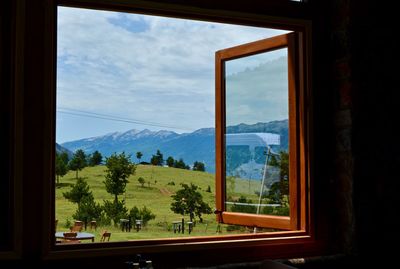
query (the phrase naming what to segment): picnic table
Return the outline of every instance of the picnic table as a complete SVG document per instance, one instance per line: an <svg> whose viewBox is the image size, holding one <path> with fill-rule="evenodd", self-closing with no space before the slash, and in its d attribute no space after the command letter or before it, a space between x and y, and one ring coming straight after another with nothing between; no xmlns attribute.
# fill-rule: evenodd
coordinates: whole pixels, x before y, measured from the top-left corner
<svg viewBox="0 0 400 269"><path fill-rule="evenodd" d="M57 232L56 231L55 236L57 239L74 240L90 240L94 243L95 235L90 233L84 232L78 232L77 231L76 236L70 237L72 236L67 236L67 237L63 234L70 234L70 232L66 233L67 232Z"/></svg>

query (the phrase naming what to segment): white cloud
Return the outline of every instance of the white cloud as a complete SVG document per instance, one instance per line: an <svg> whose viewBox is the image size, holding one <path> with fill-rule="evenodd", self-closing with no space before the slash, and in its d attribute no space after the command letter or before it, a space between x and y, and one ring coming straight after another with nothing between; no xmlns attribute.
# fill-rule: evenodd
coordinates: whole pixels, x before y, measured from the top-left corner
<svg viewBox="0 0 400 269"><path fill-rule="evenodd" d="M59 7L58 18L58 63L57 98L58 106L135 118L145 121L157 122L193 130L202 127L210 127L214 125L214 52L221 49L282 33L275 30L158 17L71 8Z"/></svg>

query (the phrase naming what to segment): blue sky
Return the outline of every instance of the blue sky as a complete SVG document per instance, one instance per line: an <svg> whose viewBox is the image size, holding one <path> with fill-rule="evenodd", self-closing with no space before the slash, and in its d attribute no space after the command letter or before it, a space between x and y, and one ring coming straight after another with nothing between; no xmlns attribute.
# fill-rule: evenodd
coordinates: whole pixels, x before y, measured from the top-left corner
<svg viewBox="0 0 400 269"><path fill-rule="evenodd" d="M57 58L57 120L56 141L60 143L82 138L97 136L116 131L125 131L130 129L171 130L179 133L192 131L206 127L214 127L214 94L215 88L214 75L214 51L280 34L285 32L270 29L212 23L142 15L59 7L58 14ZM248 60L244 65L232 65L231 75L243 71L247 68L257 68L261 62ZM262 61L269 61L282 55L273 55ZM235 121L242 121L239 116Z"/></svg>

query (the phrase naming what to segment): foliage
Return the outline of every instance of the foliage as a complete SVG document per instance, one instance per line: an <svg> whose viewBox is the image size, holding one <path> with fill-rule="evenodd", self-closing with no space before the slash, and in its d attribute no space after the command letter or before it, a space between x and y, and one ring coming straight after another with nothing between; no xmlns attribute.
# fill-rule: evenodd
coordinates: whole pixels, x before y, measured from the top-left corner
<svg viewBox="0 0 400 269"><path fill-rule="evenodd" d="M72 226L72 222L71 221L67 216L64 227L66 228L70 228Z"/></svg>
<svg viewBox="0 0 400 269"><path fill-rule="evenodd" d="M189 170L191 168L188 165L187 166L181 157L179 160L175 160L174 163L174 167L177 168L181 169L185 169Z"/></svg>
<svg viewBox="0 0 400 269"><path fill-rule="evenodd" d="M247 205L235 204L233 206L232 204L231 211L233 212L252 213L256 213L256 207L251 205ZM254 202L250 199L248 199L242 195L239 199L234 202L247 204L251 204Z"/></svg>
<svg viewBox="0 0 400 269"><path fill-rule="evenodd" d="M134 176L131 176L126 187L126 193L118 196L119 200L125 199L125 205L128 211L135 205L140 209L144 206L148 208L156 215L156 219L149 221L145 232L133 233L122 232L119 225L115 228L112 220L106 219L110 221L110 227L101 227L99 231L106 229L112 232L111 241L123 241L136 239L149 239L170 237L175 235L166 229L171 229L173 221L180 219L179 215L175 214L170 210L171 201L171 194L173 194L181 188L180 183L190 184L190 181L205 190L209 184L213 193L214 175L207 173L198 173L188 170L152 166L138 165ZM62 193L70 190L72 185L76 183L75 174L74 170L70 172L60 180L63 184L55 190L56 194L55 200L56 204L56 216L61 222L59 228L63 227L67 217L73 222L72 215L77 210L77 205L70 202L63 197ZM114 201L113 196L106 192L105 187L103 182L106 168L104 164L99 166L88 167L79 173L79 176L84 178L89 185L95 199L95 201L103 205L103 200ZM203 235L214 235L216 230L217 223L213 214L207 215L203 214L203 224L199 223L198 219L196 216L197 223L192 236ZM141 188L137 180L140 176L149 181L153 174L152 183L157 179L157 185L152 184L152 188ZM214 195L209 193L200 191L203 196L203 200L212 208L215 203ZM247 182L238 180L237 185L237 191L248 191ZM252 184L251 199L255 200L253 191L259 188L259 184L254 184L254 189ZM165 220L168 224L158 228L156 224ZM100 236L97 231L95 242L99 241ZM98 227L106 224L101 220L102 225L97 221ZM176 185L166 185L173 180ZM206 228L206 223L208 223L208 228ZM185 218L189 219L187 214Z"/></svg>
<svg viewBox="0 0 400 269"><path fill-rule="evenodd" d="M128 217L128 210L125 205L125 201L123 200L119 201L117 200L113 200L113 202L106 200L104 200L104 202L103 209L106 215L112 220L113 220L115 226L119 225L119 219L123 219Z"/></svg>
<svg viewBox="0 0 400 269"><path fill-rule="evenodd" d="M174 181L171 181L167 183L167 185L171 185L172 186L176 185Z"/></svg>
<svg viewBox="0 0 400 269"><path fill-rule="evenodd" d="M265 207L262 212L264 214L274 215L279 216L289 216L289 207L287 206L279 206L277 207Z"/></svg>
<svg viewBox="0 0 400 269"><path fill-rule="evenodd" d="M138 181L141 185L143 188L145 183L146 182L144 178L143 177L139 177L138 180Z"/></svg>
<svg viewBox="0 0 400 269"><path fill-rule="evenodd" d="M103 209L101 205L95 202L93 196L84 196L81 200L75 213L74 215L73 213L73 218L77 220L81 220L85 222L86 223L89 221L94 220L98 221L102 219L102 215Z"/></svg>
<svg viewBox="0 0 400 269"><path fill-rule="evenodd" d="M68 154L65 152L58 154L57 152L56 154L55 163L55 167L56 181L58 185L59 183L59 177L62 177L67 174L68 170Z"/></svg>
<svg viewBox="0 0 400 269"><path fill-rule="evenodd" d="M204 163L196 161L195 161L193 165L193 171L200 171L204 172L205 171L205 167Z"/></svg>
<svg viewBox="0 0 400 269"><path fill-rule="evenodd" d="M169 156L166 161L166 164L170 167L174 167L174 161L175 161L173 157Z"/></svg>
<svg viewBox="0 0 400 269"><path fill-rule="evenodd" d="M288 195L289 193L289 179L288 181L289 173L289 156L287 152L283 151L281 151L279 160L273 156L272 156L270 164L279 167L280 172L279 175L279 181L272 184L269 190L267 197L268 198L270 203L282 204L284 197Z"/></svg>
<svg viewBox="0 0 400 269"><path fill-rule="evenodd" d="M104 183L106 187L106 191L111 194L115 195L115 201L119 200L118 199L118 195L125 193L126 185L129 181L128 180L129 176L134 174L137 166L133 164L130 160L130 156L125 155L123 151L120 155L115 153L108 158L106 158L106 165L107 169Z"/></svg>
<svg viewBox="0 0 400 269"><path fill-rule="evenodd" d="M78 179L78 171L80 171L87 166L86 155L83 150L79 149L74 153L74 154L68 165L70 170L76 171L76 179Z"/></svg>
<svg viewBox="0 0 400 269"><path fill-rule="evenodd" d="M198 186L190 182L190 186L184 183L181 183L182 189L178 190L176 194L172 195L173 202L171 204L171 210L175 213L184 215L185 214L189 214L191 222L196 214L199 218L200 222L204 221L202 220L202 214L211 214L212 211L209 205L203 201L203 198L201 194L198 190Z"/></svg>
<svg viewBox="0 0 400 269"><path fill-rule="evenodd" d="M156 215L152 213L152 211L145 206L141 209L139 209L135 206L130 210L129 217L133 220L131 221L138 220L142 220L142 225L145 226L146 226L149 221L156 218Z"/></svg>
<svg viewBox="0 0 400 269"><path fill-rule="evenodd" d="M154 155L152 155L151 161L150 161L152 165L161 166L162 166L164 162L163 155L160 151L161 150L157 150L156 154Z"/></svg>
<svg viewBox="0 0 400 269"><path fill-rule="evenodd" d="M211 188L209 184L206 190L206 192L212 193L211 192Z"/></svg>
<svg viewBox="0 0 400 269"><path fill-rule="evenodd" d="M143 155L142 152L138 151L137 153L136 151L136 159L137 157L139 164L140 162L140 161Z"/></svg>
<svg viewBox="0 0 400 269"><path fill-rule="evenodd" d="M98 151L97 150L91 154L89 160L89 166L93 166L100 165L102 162L102 158L103 160L102 154Z"/></svg>
<svg viewBox="0 0 400 269"><path fill-rule="evenodd" d="M93 194L90 190L89 186L86 181L82 178L78 178L76 182L77 183L73 185L71 190L62 194L68 200L73 203L75 203L80 204L82 199L85 197L89 197L93 198Z"/></svg>

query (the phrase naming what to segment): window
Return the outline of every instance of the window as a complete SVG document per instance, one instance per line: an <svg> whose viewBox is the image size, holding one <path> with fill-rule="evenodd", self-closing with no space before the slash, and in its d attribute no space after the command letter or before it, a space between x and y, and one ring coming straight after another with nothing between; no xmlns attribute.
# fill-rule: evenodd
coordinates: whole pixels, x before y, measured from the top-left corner
<svg viewBox="0 0 400 269"><path fill-rule="evenodd" d="M217 206L219 222L237 224L253 227L287 230L302 230L301 220L305 218L307 183L304 167L306 158L304 149L305 137L304 133L305 116L302 105L304 96L301 85L299 47L301 41L298 34L294 32L221 50L216 53L216 68L217 152ZM233 128L231 124L240 124ZM250 65L256 66L251 70ZM260 182L255 184L254 179ZM246 71L237 72L238 69Z"/></svg>
<svg viewBox="0 0 400 269"><path fill-rule="evenodd" d="M54 184L54 166L56 109L57 41L57 10L59 6L96 9L148 14L261 27L269 27L293 31L306 37L302 43L303 47L305 67L299 69L306 78L298 84L304 84L304 98L304 107L300 106L299 111L306 113L308 98L311 82L309 61L310 53L312 16L317 15L307 3L301 5L290 1L258 1L254 4L223 0L217 1L188 1L84 0L70 0L48 1L40 0L38 4L36 1L14 1L18 14L14 17L19 20L10 19L11 24L15 24L15 36L11 25L9 35L16 45L4 43L10 48L2 51L3 55L10 55L11 60L6 59L4 67L11 72L17 71L16 76L5 74L6 80L17 84L2 88L6 93L0 102L10 105L1 107L6 110L7 118L18 124L12 138L6 138L2 145L6 147L9 141L10 154L3 152L3 156L12 156L10 172L12 179L11 186L16 188L17 194L12 199L20 202L20 209L9 223L14 232L10 236L11 241L21 241L21 247L13 246L18 252L15 258L27 263L47 260L45 266L56 267L62 262L73 263L78 262L81 268L106 263L111 267L121 265L120 260L138 253L153 255L160 259L152 259L159 264L178 263L176 267L182 266L228 262L269 258L284 258L322 254L321 241L321 226L313 233L314 220L302 218L300 228L305 227L304 232L281 232L265 234L246 234L230 235L219 237L213 236L198 238L178 238L159 240L120 242L100 242L85 244L55 245ZM322 215L311 211L312 207L307 205L305 209L307 216ZM324 209L321 205L321 195L316 196L315 206ZM16 9L9 13L5 18L13 18ZM307 151L310 147L306 137L304 147ZM308 172L308 158L302 166ZM315 190L308 188L311 198ZM324 189L319 186L318 193L323 193ZM221 50L232 45L217 47ZM106 38L114 33L107 32ZM308 125L298 125L307 129ZM300 135L307 132L300 130ZM313 66L316 70L321 66ZM300 119L308 119L306 115ZM260 156L264 156L262 148ZM28 260L20 260L25 256ZM19 205L11 203L12 207ZM64 221L59 219L59 225ZM1 187L8 188L7 184Z"/></svg>
<svg viewBox="0 0 400 269"><path fill-rule="evenodd" d="M267 16L268 12L258 11L250 6L247 13L237 6L225 9L214 9L215 5L204 1L205 7L197 8L193 6L184 4L176 6L163 3L124 2L115 4L108 1L101 1L101 5L95 1L66 1L59 2L69 7L86 7L94 9L126 11L133 13L148 14L243 25L279 29L294 32L296 54L295 58L296 62L296 111L297 115L295 127L297 130L295 136L289 136L296 139L298 149L289 154L296 154L296 163L291 168L301 174L290 187L292 192L294 184L297 184L295 195L290 194L289 199L296 197L302 200L297 202L297 207L291 207L297 210L298 221L294 220L292 211L288 216L276 216L275 218L284 220L282 226L265 224L241 223L236 221L240 213L236 209L220 207L222 213L221 225L230 225L232 229L236 229L236 225L252 227L244 232L240 230L230 233L217 234L195 237L164 238L137 240L137 236L125 242L112 242L114 233L111 233L110 242L100 242L95 237L95 244L72 244L56 245L54 237L55 207L49 212L43 212L43 221L47 225L40 228L44 229L43 242L49 241L48 253L51 258L93 255L116 255L138 253L161 253L170 252L164 259L168 259L172 256L179 258L178 252L183 251L192 253L184 259L190 259L203 251L207 252L207 261L216 260L221 260L221 253L229 254L234 248L239 257L265 257L266 252L277 257L299 255L298 244L303 244L304 252L313 253L319 248L315 244L315 239L313 235L309 194L311 190L308 186L308 172L309 160L305 153L309 149L308 138L308 112L306 104L309 88L309 64L310 25L308 20L291 20ZM50 23L46 33L48 54L45 60L51 70L45 74L46 80L44 91L47 98L42 101L50 113L50 121L44 121L44 127L43 131L46 135L43 139L43 145L50 143L55 144L54 124L57 106L55 101L56 81L56 47L51 41L57 25L56 17L48 16ZM48 178L54 179L54 166L47 169L39 176L44 182L43 208L54 204L55 196L54 188L55 180L48 182ZM265 146L255 148L258 163L263 162ZM218 46L213 53L218 50L261 39L261 37L225 46ZM50 160L55 150L46 151L53 146L48 146L41 150L45 152L43 160ZM255 204L264 206L265 202L259 202L252 198L258 194L253 193L244 199L253 200L251 203L247 201L243 204ZM49 13L55 15L59 7L51 1ZM225 199L225 190L219 189L215 199ZM225 165L225 161L220 154L216 162L222 162L221 166ZM215 258L209 257L209 250L215 251ZM270 220L274 219L273 212L265 216ZM103 38L111 36L116 33L109 31ZM216 132L217 136L226 134L224 130ZM297 9L297 3L291 3L290 8ZM252 251L244 253L240 251L255 247ZM232 196L233 200L227 202L235 203L238 197ZM296 227L289 227L291 222L297 222ZM257 63L249 67L250 70L257 68ZM228 60L231 63L244 57ZM226 218L229 214L233 216L230 221ZM65 221L58 218L58 225ZM225 122L219 130L226 128ZM84 101L90 101L90 95ZM232 255L223 255L227 259ZM232 73L239 73L234 68ZM99 114L110 115L101 111ZM289 46L286 50L289 56ZM243 178L246 184L248 178ZM301 14L299 17L308 18ZM291 177L294 173L290 169ZM274 148L272 153L277 153ZM75 31L75 35L81 34ZM81 251L69 251L78 249ZM273 13L274 9L269 12Z"/></svg>
<svg viewBox="0 0 400 269"><path fill-rule="evenodd" d="M86 231L85 243L99 241L104 230L111 233L109 241L120 241L186 237L223 236L253 232L245 227L235 227L226 221L227 225L216 220L213 210L216 206L215 175L215 52L223 47L236 45L281 34L288 31L265 28L144 15L62 7L58 7L57 57L57 94L55 203L56 237L59 244L72 242L64 239L63 232L74 229ZM267 73L259 68L259 60L253 59L244 63L240 62L231 68L236 76L245 76L250 72ZM132 170L122 177L112 163L123 161L132 165ZM254 188L260 177L246 178L252 186L250 196L254 196ZM278 87L287 87L287 77L274 79ZM284 51L273 57L272 65L279 65ZM229 128L239 128L243 122L235 120ZM229 196L244 195L242 191L233 191ZM279 96L286 102L287 96ZM265 150L257 146L256 151ZM106 32L114 33L105 37Z"/></svg>

